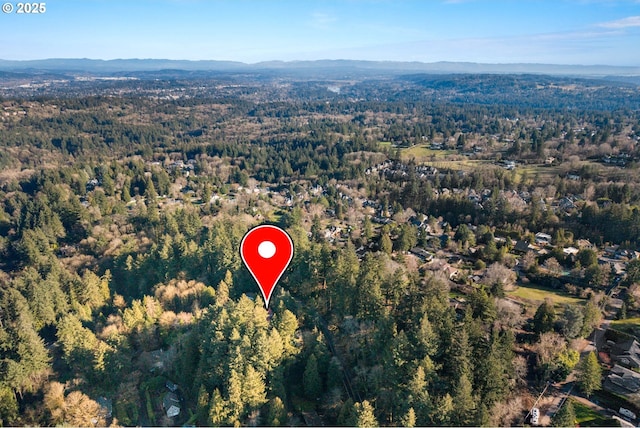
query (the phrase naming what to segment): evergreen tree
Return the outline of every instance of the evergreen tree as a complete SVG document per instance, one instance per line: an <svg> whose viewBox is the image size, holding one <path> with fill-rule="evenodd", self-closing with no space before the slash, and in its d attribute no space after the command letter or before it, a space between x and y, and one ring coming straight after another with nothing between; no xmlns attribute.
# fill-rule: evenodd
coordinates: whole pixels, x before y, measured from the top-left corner
<svg viewBox="0 0 640 428"><path fill-rule="evenodd" d="M349 397L344 403L341 408L338 416L337 423L340 426L356 426L358 419L355 407L353 402Z"/></svg>
<svg viewBox="0 0 640 428"><path fill-rule="evenodd" d="M600 310L597 304L593 300L589 300L584 306L582 311L583 315L583 323L581 333L580 332L581 337L586 337L590 335L594 328L598 327L600 323L602 315Z"/></svg>
<svg viewBox="0 0 640 428"><path fill-rule="evenodd" d="M244 407L242 379L238 374L235 369L232 369L228 381L228 407L229 411L228 413L229 417L228 421L234 424L239 421L243 414Z"/></svg>
<svg viewBox="0 0 640 428"><path fill-rule="evenodd" d="M360 428L365 428L378 427L379 425L374 414L374 410L369 401L365 400L361 403L356 403L355 407L357 416L356 422L356 426Z"/></svg>
<svg viewBox="0 0 640 428"><path fill-rule="evenodd" d="M408 392L407 403L413 408L417 418L420 423L424 423L427 419L431 410L431 403L428 390L428 386L426 377L425 370L422 366L418 366L414 375L408 383L407 386L407 394Z"/></svg>
<svg viewBox="0 0 640 428"><path fill-rule="evenodd" d="M580 335L583 327L583 323L584 317L582 308L577 305L568 304L565 307L564 313L561 321L560 321L562 333L569 339L574 339Z"/></svg>
<svg viewBox="0 0 640 428"><path fill-rule="evenodd" d="M397 249L402 252L405 252L414 247L417 243L417 231L415 227L409 224L404 224L400 226L400 231L397 242Z"/></svg>
<svg viewBox="0 0 640 428"><path fill-rule="evenodd" d="M416 426L416 415L414 410L413 407L410 407L407 412L403 417L401 420L401 425L408 428L412 428Z"/></svg>
<svg viewBox="0 0 640 428"><path fill-rule="evenodd" d="M276 396L274 399L270 400L269 405L267 417L267 424L270 426L281 426L285 424L287 416L286 410L284 404L280 398Z"/></svg>
<svg viewBox="0 0 640 428"><path fill-rule="evenodd" d="M211 396L209 407L208 422L211 426L216 427L224 426L227 420L228 414L229 413L227 405L219 390L220 389L215 389Z"/></svg>
<svg viewBox="0 0 640 428"><path fill-rule="evenodd" d="M18 417L18 413L19 409L15 394L8 386L4 386L1 382L0 384L0 426L10 426L15 425L16 418Z"/></svg>
<svg viewBox="0 0 640 428"><path fill-rule="evenodd" d="M127 180L124 184L122 190L122 200L125 204L131 201L130 187L130 182Z"/></svg>
<svg viewBox="0 0 640 428"><path fill-rule="evenodd" d="M0 312L4 315L0 327L0 376L0 386L8 387L22 396L23 391L35 391L49 367L50 357L42 340L34 328L28 305L23 296L16 290L10 288L6 290L0 288Z"/></svg>
<svg viewBox="0 0 640 428"><path fill-rule="evenodd" d="M313 354L311 354L307 361L307 363L303 375L303 386L305 394L309 399L316 399L320 397L322 390L322 382L318 370L318 365L316 356Z"/></svg>
<svg viewBox="0 0 640 428"><path fill-rule="evenodd" d="M267 402L266 395L266 387L264 381L259 373L255 370L253 366L249 364L246 368L242 385L243 393L242 398L249 411L255 410Z"/></svg>
<svg viewBox="0 0 640 428"><path fill-rule="evenodd" d="M545 299L545 301L539 306L534 315L533 320L533 330L539 335L548 332L553 331L556 318L555 311L553 303L550 299Z"/></svg>
<svg viewBox="0 0 640 428"><path fill-rule="evenodd" d="M209 405L210 397L204 385L201 385L198 393L197 404L197 408L196 412L197 412L198 423L202 425L206 424L207 422L209 410Z"/></svg>
<svg viewBox="0 0 640 428"><path fill-rule="evenodd" d="M564 404L554 415L551 422L552 426L559 427L574 427L576 417L574 407L572 401L568 398L564 403Z"/></svg>
<svg viewBox="0 0 640 428"><path fill-rule="evenodd" d="M596 356L595 352L590 352L587 356L582 359L578 365L577 381L580 388L588 398L592 393L592 392L601 388L602 370Z"/></svg>
<svg viewBox="0 0 640 428"><path fill-rule="evenodd" d="M452 419L453 425L464 426L474 425L475 419L476 400L473 396L472 386L468 376L465 372L458 379L453 398L454 408Z"/></svg>
<svg viewBox="0 0 640 428"><path fill-rule="evenodd" d="M365 216L364 220L363 221L363 227L362 236L366 244L367 243L371 240L371 239L373 235L373 226L371 220L369 216Z"/></svg>
<svg viewBox="0 0 640 428"><path fill-rule="evenodd" d="M388 233L383 233L380 239L380 249L383 253L387 254L391 254L392 253L393 245Z"/></svg>
<svg viewBox="0 0 640 428"><path fill-rule="evenodd" d="M449 426L452 424L452 420L454 409L454 403L453 398L448 392L442 397L436 401L436 405L434 411L434 421L437 425L444 426Z"/></svg>

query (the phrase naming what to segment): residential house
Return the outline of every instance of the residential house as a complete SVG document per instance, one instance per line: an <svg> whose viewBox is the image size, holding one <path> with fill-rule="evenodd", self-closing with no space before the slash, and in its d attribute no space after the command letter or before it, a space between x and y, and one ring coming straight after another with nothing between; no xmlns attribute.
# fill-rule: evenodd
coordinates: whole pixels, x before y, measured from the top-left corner
<svg viewBox="0 0 640 428"><path fill-rule="evenodd" d="M612 361L620 365L631 368L640 368L640 347L638 343L635 339L631 339L624 342L616 343L611 349L610 353Z"/></svg>
<svg viewBox="0 0 640 428"><path fill-rule="evenodd" d="M596 247L588 240L584 239L580 239L576 241L576 245L581 249L596 249Z"/></svg>
<svg viewBox="0 0 640 428"><path fill-rule="evenodd" d="M424 262L428 262L432 260L433 260L434 256L433 254L420 247L415 247L410 249L410 252L419 258Z"/></svg>
<svg viewBox="0 0 640 428"><path fill-rule="evenodd" d="M179 415L181 410L180 405L180 401L177 395L173 392L167 392L163 398L162 405L166 413L167 417L171 418Z"/></svg>
<svg viewBox="0 0 640 428"><path fill-rule="evenodd" d="M571 246L569 247L563 248L563 250L562 250L564 255L569 258L573 261L575 261L578 253L579 253L579 249Z"/></svg>
<svg viewBox="0 0 640 428"><path fill-rule="evenodd" d="M552 239L551 235L545 233L539 232L535 234L535 242L540 245L548 245L550 244Z"/></svg>
<svg viewBox="0 0 640 428"><path fill-rule="evenodd" d="M520 240L521 241L517 241L514 247L514 252L520 253L524 254L535 249L529 242Z"/></svg>
<svg viewBox="0 0 640 428"><path fill-rule="evenodd" d="M615 365L607 377L604 385L605 389L610 390L617 391L621 393L636 393L640 391L640 374L619 365Z"/></svg>

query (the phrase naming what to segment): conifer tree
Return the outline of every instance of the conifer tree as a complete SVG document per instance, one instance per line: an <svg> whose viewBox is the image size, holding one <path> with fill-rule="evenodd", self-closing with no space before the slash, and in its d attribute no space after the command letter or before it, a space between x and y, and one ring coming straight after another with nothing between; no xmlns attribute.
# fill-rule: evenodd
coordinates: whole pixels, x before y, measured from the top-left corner
<svg viewBox="0 0 640 428"><path fill-rule="evenodd" d="M552 418L552 426L559 427L571 427L575 426L575 421L576 417L574 407L572 401L568 398L564 403L562 407L558 410Z"/></svg>
<svg viewBox="0 0 640 428"><path fill-rule="evenodd" d="M309 399L315 399L319 398L322 391L322 384L318 369L317 359L315 355L311 354L307 361L307 362L303 376L303 386L305 394Z"/></svg>
<svg viewBox="0 0 640 428"><path fill-rule="evenodd" d="M602 370L598 362L595 352L590 352L587 356L582 359L578 365L578 371L577 378L580 389L589 397L593 391L601 389Z"/></svg>
<svg viewBox="0 0 640 428"><path fill-rule="evenodd" d="M367 428L378 427L379 424L374 414L374 410L369 401L365 400L361 403L356 403L355 408L357 417L356 422L356 426L360 428Z"/></svg>

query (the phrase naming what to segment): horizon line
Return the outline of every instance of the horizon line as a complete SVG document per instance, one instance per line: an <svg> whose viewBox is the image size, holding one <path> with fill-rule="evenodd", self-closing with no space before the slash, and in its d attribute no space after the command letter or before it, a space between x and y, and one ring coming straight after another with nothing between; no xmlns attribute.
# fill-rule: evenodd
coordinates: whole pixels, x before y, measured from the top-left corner
<svg viewBox="0 0 640 428"><path fill-rule="evenodd" d="M112 58L108 59L83 57L47 57L49 58L25 59L12 59L0 58L0 61L21 63L43 61L89 61L104 62L127 61L161 61L184 62L223 62L247 65L255 65L269 63L280 63L287 64L302 63L325 62L349 62L372 63L403 64L418 64L422 65L449 64L484 65L493 66L506 66L525 65L567 67L600 67L623 68L640 68L640 65L615 65L603 63L595 64L559 63L533 62L486 62L464 61L441 60L428 62L415 60L387 60L336 58L306 59L296 59L290 60L272 59L254 62L249 62L227 59L187 59L155 58L151 57L143 58L138 57L120 58Z"/></svg>

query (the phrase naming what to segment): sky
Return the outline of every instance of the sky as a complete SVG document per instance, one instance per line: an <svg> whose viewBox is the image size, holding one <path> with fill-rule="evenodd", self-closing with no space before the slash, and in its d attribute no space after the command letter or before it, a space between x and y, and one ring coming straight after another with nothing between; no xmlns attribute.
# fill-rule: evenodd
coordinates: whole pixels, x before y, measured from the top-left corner
<svg viewBox="0 0 640 428"><path fill-rule="evenodd" d="M13 13L0 13L0 59L90 58L95 59L137 58L204 60L229 60L250 63L274 60L340 59L426 62L455 61L486 63L525 63L640 66L640 0L493 0L120 0L46 0L46 12L39 14L16 14L16 1L8 1L13 6Z"/></svg>

